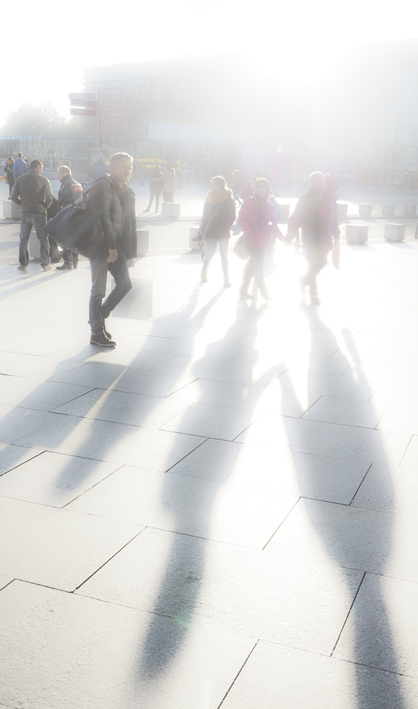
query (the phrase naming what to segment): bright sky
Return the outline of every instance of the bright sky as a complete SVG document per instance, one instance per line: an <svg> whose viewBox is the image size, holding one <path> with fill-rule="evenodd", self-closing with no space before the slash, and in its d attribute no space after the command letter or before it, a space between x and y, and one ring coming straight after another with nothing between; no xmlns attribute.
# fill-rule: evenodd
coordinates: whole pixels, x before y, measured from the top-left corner
<svg viewBox="0 0 418 709"><path fill-rule="evenodd" d="M22 0L18 5L8 2L2 13L5 27L15 28L6 32L10 39L3 47L3 66L1 86L0 127L9 113L25 101L37 105L50 100L62 115L69 117L68 93L83 90L83 68L87 66L142 61L175 57L184 54L195 56L233 52L248 53L262 68L267 66L276 73L283 73L292 78L329 71L350 48L357 43L413 38L418 36L410 0L398 0L396 5L368 0L353 0L345 7L336 0L292 0L282 4L274 0L258 3L254 0L147 0L117 4L99 0L85 0L81 3L71 3L61 0L43 0L42 4ZM312 49L315 45L315 61L312 61Z"/></svg>

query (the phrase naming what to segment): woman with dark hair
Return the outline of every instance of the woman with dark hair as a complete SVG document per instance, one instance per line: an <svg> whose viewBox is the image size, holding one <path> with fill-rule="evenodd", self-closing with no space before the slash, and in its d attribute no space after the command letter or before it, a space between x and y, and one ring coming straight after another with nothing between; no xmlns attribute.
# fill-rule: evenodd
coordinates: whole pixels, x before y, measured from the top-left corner
<svg viewBox="0 0 418 709"><path fill-rule="evenodd" d="M11 193L15 180L13 173L13 167L14 161L13 157L7 157L4 169L5 179L9 187L9 198Z"/></svg>
<svg viewBox="0 0 418 709"><path fill-rule="evenodd" d="M244 268L242 284L240 290L241 298L251 298L248 289L253 278L265 301L271 300L264 278L263 267L263 262L266 250L269 244L270 234L286 244L286 241L277 224L274 207L268 200L272 190L267 179L257 178L255 182L255 195L243 202L238 218L238 224L243 228L243 237L249 240L250 256Z"/></svg>
<svg viewBox="0 0 418 709"><path fill-rule="evenodd" d="M214 176L211 181L211 188L208 192L206 198L201 225L197 237L207 242L207 251L203 260L203 264L201 274L201 281L206 283L208 267L216 251L218 243L220 252L225 288L230 286L228 267L228 247L230 235L230 228L235 220L235 205L231 190L227 189L225 178L221 176Z"/></svg>

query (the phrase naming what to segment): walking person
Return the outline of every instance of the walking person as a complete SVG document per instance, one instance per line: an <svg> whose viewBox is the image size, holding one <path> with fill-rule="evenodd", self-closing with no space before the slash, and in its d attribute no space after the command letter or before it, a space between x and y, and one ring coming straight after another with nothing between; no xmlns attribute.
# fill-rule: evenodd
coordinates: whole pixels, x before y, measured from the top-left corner
<svg viewBox="0 0 418 709"><path fill-rule="evenodd" d="M249 240L250 256L244 268L242 284L239 292L242 298L252 298L248 290L253 278L264 299L268 302L271 298L264 279L263 264L264 259L271 235L285 243L285 238L278 227L273 205L269 201L271 189L268 179L258 178L255 182L255 195L249 198L242 204L237 221L243 230L243 237Z"/></svg>
<svg viewBox="0 0 418 709"><path fill-rule="evenodd" d="M211 181L211 189L207 192L201 225L196 238L205 239L207 244L207 250L203 260L203 264L201 274L201 282L208 282L207 274L209 265L215 253L219 243L219 249L224 279L224 286L228 287L231 285L229 280L228 257L228 248L230 236L230 229L235 220L235 205L231 190L227 189L225 178L221 176L214 176Z"/></svg>
<svg viewBox="0 0 418 709"><path fill-rule="evenodd" d="M13 175L15 180L20 176L26 174L29 170L27 161L21 152L18 152L17 157L13 165Z"/></svg>
<svg viewBox="0 0 418 709"><path fill-rule="evenodd" d="M301 240L304 254L307 262L307 268L305 273L300 279L301 295L305 295L306 287L309 291L311 304L319 304L320 300L318 295L317 276L327 263L327 257L333 246L339 242L340 231L338 225L336 201L334 195L329 193L325 188L325 179L322 172L313 172L309 178L311 188L302 195L296 205L294 212L289 218L287 243L291 243L294 238L299 238L299 228L302 230Z"/></svg>
<svg viewBox="0 0 418 709"><path fill-rule="evenodd" d="M58 211L69 205L74 203L83 193L83 189L82 185L72 178L71 171L69 167L65 165L60 165L57 170L57 177L61 184L58 194ZM57 266L56 270L70 270L77 269L79 257L77 253L65 248L63 251L63 265Z"/></svg>
<svg viewBox="0 0 418 709"><path fill-rule="evenodd" d="M11 157L6 158L4 169L5 180L9 187L9 199L15 182L15 180L13 173L13 169L14 161L13 157L9 156Z"/></svg>
<svg viewBox="0 0 418 709"><path fill-rule="evenodd" d="M176 189L178 178L175 173L175 169L171 167L166 167L166 171L164 175L163 190L163 196L164 202L174 202L174 193Z"/></svg>
<svg viewBox="0 0 418 709"><path fill-rule="evenodd" d="M110 157L110 174L101 175L94 182L87 195L86 206L97 220L95 229L102 230L106 249L103 258L90 260L92 284L89 305L89 321L91 329L90 344L105 347L115 347L116 343L106 329L105 321L115 307L132 288L129 272L129 268L134 266L137 248L136 241L135 193L127 184L132 172L133 158L127 153L119 152ZM103 302L106 295L107 275L109 271L115 280L115 287Z"/></svg>
<svg viewBox="0 0 418 709"><path fill-rule="evenodd" d="M47 209L52 203L54 198L49 180L42 175L43 165L39 160L33 160L30 164L30 168L28 172L17 177L11 193L10 199L21 207L20 228L19 263L18 269L26 272L29 260L28 245L32 225L35 229L40 243L41 267L45 271L53 270L50 264L50 250L48 236L43 232L47 219Z"/></svg>
<svg viewBox="0 0 418 709"><path fill-rule="evenodd" d="M155 206L155 212L158 212L159 206L159 201L161 193L163 189L164 181L164 176L160 167L161 166L157 166L152 174L149 187L150 187L150 195L149 202L147 207L144 211L144 213L148 213L150 210L155 196Z"/></svg>

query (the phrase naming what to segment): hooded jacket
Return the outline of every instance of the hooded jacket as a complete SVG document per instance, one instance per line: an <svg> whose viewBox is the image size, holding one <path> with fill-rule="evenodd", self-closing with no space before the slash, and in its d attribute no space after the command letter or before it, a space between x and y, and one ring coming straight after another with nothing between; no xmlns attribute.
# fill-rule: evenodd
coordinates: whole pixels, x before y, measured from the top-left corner
<svg viewBox="0 0 418 709"><path fill-rule="evenodd" d="M230 238L230 228L235 220L235 205L232 195L231 190L226 189L219 192L215 192L211 190L207 193L200 230L205 239L210 238L217 239Z"/></svg>

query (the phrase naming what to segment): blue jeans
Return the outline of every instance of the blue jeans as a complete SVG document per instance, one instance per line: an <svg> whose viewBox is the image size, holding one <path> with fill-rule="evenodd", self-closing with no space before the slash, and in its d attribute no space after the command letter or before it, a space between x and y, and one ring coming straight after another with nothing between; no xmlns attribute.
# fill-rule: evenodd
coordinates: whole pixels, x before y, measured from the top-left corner
<svg viewBox="0 0 418 709"><path fill-rule="evenodd" d="M113 263L109 263L105 260L90 260L92 284L89 305L89 319L92 335L96 335L102 333L103 329L103 321L108 317L110 313L123 298L131 289L132 285L126 258L122 252L118 251L118 259ZM115 280L115 287L111 292L104 302L102 302L106 294L107 275L109 271Z"/></svg>
<svg viewBox="0 0 418 709"><path fill-rule="evenodd" d="M27 267L29 259L28 244L32 226L34 226L40 243L41 264L43 268L50 264L50 249L48 236L44 232L44 227L46 223L46 215L35 213L22 213L20 217L20 234L19 261L21 266Z"/></svg>

